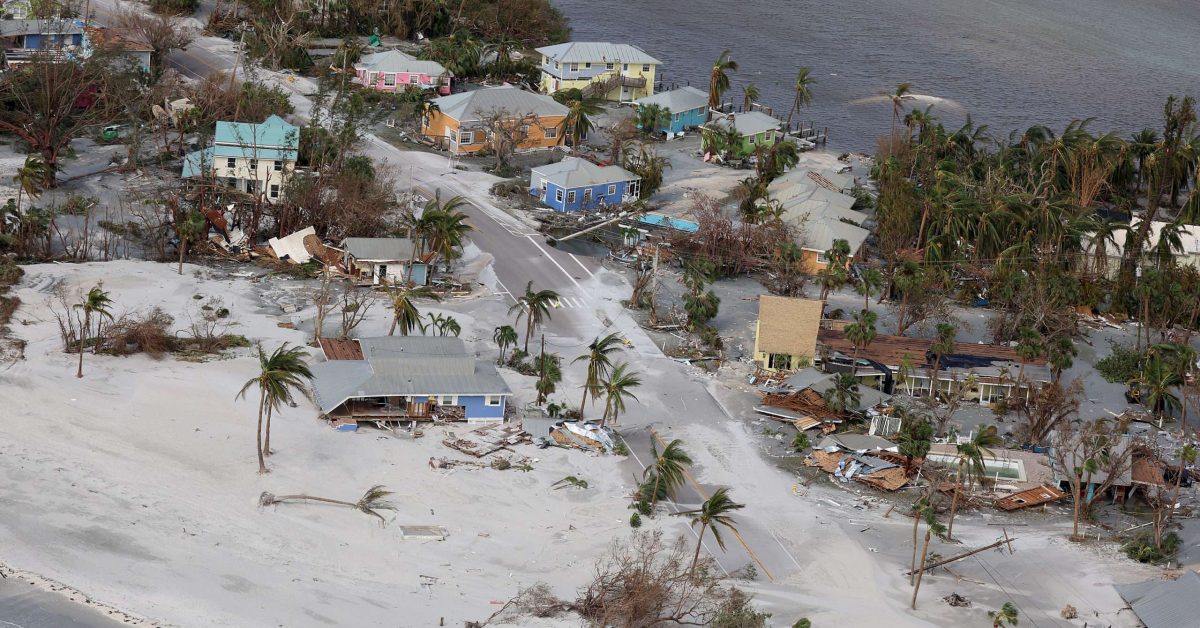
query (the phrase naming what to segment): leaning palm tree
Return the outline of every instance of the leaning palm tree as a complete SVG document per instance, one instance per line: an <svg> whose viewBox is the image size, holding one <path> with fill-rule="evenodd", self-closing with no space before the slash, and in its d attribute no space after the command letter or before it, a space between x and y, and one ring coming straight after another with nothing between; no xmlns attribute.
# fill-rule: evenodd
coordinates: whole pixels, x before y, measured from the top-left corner
<svg viewBox="0 0 1200 628"><path fill-rule="evenodd" d="M1153 413L1161 422L1165 416L1181 408L1180 398L1173 392L1174 388L1183 384L1183 380L1177 371L1157 352L1152 352L1143 366L1140 374L1129 381L1129 385L1137 390L1139 402Z"/></svg>
<svg viewBox="0 0 1200 628"><path fill-rule="evenodd" d="M422 298L427 298L437 301L441 300L441 295L429 286L422 286L409 285L392 287L390 296L393 315L393 320L389 329L388 336L394 335L398 326L402 335L406 336L421 325L421 317L413 299Z"/></svg>
<svg viewBox="0 0 1200 628"><path fill-rule="evenodd" d="M896 90L890 95L890 99L893 110L891 135L895 137L895 130L896 122L900 120L902 112L904 108L903 101L908 95L912 87L911 83L907 82L898 83Z"/></svg>
<svg viewBox="0 0 1200 628"><path fill-rule="evenodd" d="M206 236L208 224L203 214L197 211L192 211L178 221L176 228L179 241L178 275L182 275L182 270L184 259L188 251L189 245L193 244Z"/></svg>
<svg viewBox="0 0 1200 628"><path fill-rule="evenodd" d="M524 352L528 355L529 342L536 329L543 323L543 319L551 320L550 309L560 300L557 292L547 289L535 292L532 290L533 282L529 280L525 292L508 311L509 314L517 312L516 321L518 325L523 314L526 319L526 334L524 344Z"/></svg>
<svg viewBox="0 0 1200 628"><path fill-rule="evenodd" d="M656 440L652 437L651 444L654 463L645 469L643 475L643 480L648 481L650 476L653 476L653 489L651 493L651 508L653 509L657 502L664 493L669 496L683 483L685 476L685 465L692 465L692 459L682 448L682 443L681 439L675 439L668 443L661 453L657 451Z"/></svg>
<svg viewBox="0 0 1200 628"><path fill-rule="evenodd" d="M864 297L864 310L870 310L869 304L871 296L878 293L882 290L884 283L884 278L881 272L874 268L868 268L860 272L858 280L855 286L855 291Z"/></svg>
<svg viewBox="0 0 1200 628"><path fill-rule="evenodd" d="M725 49L713 64L710 74L710 79L708 105L708 119L711 120L712 111L720 109L722 95L730 88L730 79L728 73L738 69L738 63L729 57L731 50Z"/></svg>
<svg viewBox="0 0 1200 628"><path fill-rule="evenodd" d="M93 317L113 319L109 308L113 302L108 292L104 291L101 284L97 284L84 296L83 300L74 307L83 311L84 318L80 332L78 347L79 358L76 378L83 378L83 357L85 342L90 331ZM98 342L100 324L97 320L97 342Z"/></svg>
<svg viewBox="0 0 1200 628"><path fill-rule="evenodd" d="M603 392L602 382L607 378L612 365L610 355L622 351L621 340L620 336L614 332L605 336L595 338L588 346L588 351L574 359L572 363L583 361L587 361L587 368L580 408L580 418L583 418L585 404L589 396L594 400L599 398Z"/></svg>
<svg viewBox="0 0 1200 628"><path fill-rule="evenodd" d="M995 425L988 425L980 428L967 443L957 444L958 466L955 491L952 499L947 530L947 538L952 538L953 525L960 493L976 478L986 477L984 457L994 458L990 448L1001 444L1002 440Z"/></svg>
<svg viewBox="0 0 1200 628"><path fill-rule="evenodd" d="M500 351L497 363L504 364L504 355L507 348L513 346L518 342L518 338L516 330L511 325L503 325L495 328L493 336L493 340L498 346Z"/></svg>
<svg viewBox="0 0 1200 628"><path fill-rule="evenodd" d="M312 501L346 506L378 518L382 526L386 524L386 519L377 511L384 510L396 510L395 506L386 500L386 496L394 494L382 485L374 485L366 491L362 497L355 502L351 502L302 494L276 496L268 492L261 493L259 500L260 507L270 506L291 501Z"/></svg>
<svg viewBox="0 0 1200 628"><path fill-rule="evenodd" d="M628 363L622 362L612 368L608 378L602 382L602 389L606 397L605 411L601 424L602 429L610 418L616 423L620 414L625 411L625 399L630 398L636 400L638 399L631 391L641 385L641 378L636 372L630 369Z"/></svg>
<svg viewBox="0 0 1200 628"><path fill-rule="evenodd" d="M786 122L787 128L790 130L793 115L799 111L801 107L811 106L812 100L811 86L817 82L811 75L811 68L807 67L801 67L798 72L794 85L794 100Z"/></svg>
<svg viewBox="0 0 1200 628"><path fill-rule="evenodd" d="M600 103L597 99L585 98L581 100L572 100L567 103L568 112L564 122L569 132L572 142L572 154L577 154L583 139L595 128L590 117L603 112Z"/></svg>
<svg viewBox="0 0 1200 628"><path fill-rule="evenodd" d="M727 488L722 487L716 490L711 497L704 502L699 509L685 513L691 515L690 521L692 526L701 525L700 530L691 568L693 574L696 568L705 533L710 528L721 550L725 551L725 545L718 526L724 527L736 533L737 529L734 520L728 513L744 508L744 504L735 503L729 496Z"/></svg>
<svg viewBox="0 0 1200 628"><path fill-rule="evenodd" d="M751 110L752 106L760 99L760 91L752 81L743 87L743 110L747 111Z"/></svg>
<svg viewBox="0 0 1200 628"><path fill-rule="evenodd" d="M12 179L18 190L18 195L16 203L16 208L19 215L21 208L22 194L26 195L33 199L37 198L46 179L46 165L43 159L37 155L28 155L22 167L18 168Z"/></svg>
<svg viewBox="0 0 1200 628"><path fill-rule="evenodd" d="M258 426L256 432L256 446L260 474L269 472L265 464L264 455L269 455L269 445L270 415L284 404L292 403L296 392L308 396L307 382L312 380L313 375L307 363L307 354L302 346L290 347L285 343L268 356L259 342L257 349L260 371L258 375L248 380L237 394L238 399L244 398L251 387L258 386L260 393L258 412ZM266 440L264 444L264 415L267 415Z"/></svg>
<svg viewBox="0 0 1200 628"><path fill-rule="evenodd" d="M992 628L1001 628L1007 626L1018 626L1018 610L1012 602L1005 602L999 611L988 611L988 617L993 620Z"/></svg>

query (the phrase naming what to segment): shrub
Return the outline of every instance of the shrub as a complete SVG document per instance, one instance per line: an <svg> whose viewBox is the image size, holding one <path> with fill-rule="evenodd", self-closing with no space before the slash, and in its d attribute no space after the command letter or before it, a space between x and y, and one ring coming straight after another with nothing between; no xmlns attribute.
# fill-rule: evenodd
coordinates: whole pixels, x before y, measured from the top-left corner
<svg viewBox="0 0 1200 628"><path fill-rule="evenodd" d="M1180 537L1174 532L1169 532L1162 536L1161 547L1155 545L1153 532L1146 531L1133 538L1122 545L1122 549L1129 558L1143 563L1160 564L1174 557L1182 543Z"/></svg>
<svg viewBox="0 0 1200 628"><path fill-rule="evenodd" d="M1111 354L1095 363L1095 368L1109 383L1125 383L1139 375L1140 365L1145 353L1125 345L1110 341Z"/></svg>
<svg viewBox="0 0 1200 628"><path fill-rule="evenodd" d="M196 11L200 4L200 0L150 0L149 5L151 10L156 13L168 15L189 15Z"/></svg>
<svg viewBox="0 0 1200 628"><path fill-rule="evenodd" d="M808 449L811 445L811 443L807 433L803 431L799 431L796 435L792 443L793 447L796 452L802 452Z"/></svg>
<svg viewBox="0 0 1200 628"><path fill-rule="evenodd" d="M629 522L630 526L635 529L641 527L642 524L641 515L636 512L631 514Z"/></svg>

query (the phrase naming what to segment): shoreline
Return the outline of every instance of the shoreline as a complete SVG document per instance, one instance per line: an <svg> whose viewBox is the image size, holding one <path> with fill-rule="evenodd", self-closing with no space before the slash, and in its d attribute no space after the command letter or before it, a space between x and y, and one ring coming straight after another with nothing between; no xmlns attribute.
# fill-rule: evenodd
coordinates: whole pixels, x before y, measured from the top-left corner
<svg viewBox="0 0 1200 628"><path fill-rule="evenodd" d="M108 619L123 625L138 626L145 628L169 628L169 624L163 624L96 599L80 590L57 580L29 571L16 568L0 560L0 582L24 583L41 592L52 594L60 599L78 607L85 608L101 613Z"/></svg>

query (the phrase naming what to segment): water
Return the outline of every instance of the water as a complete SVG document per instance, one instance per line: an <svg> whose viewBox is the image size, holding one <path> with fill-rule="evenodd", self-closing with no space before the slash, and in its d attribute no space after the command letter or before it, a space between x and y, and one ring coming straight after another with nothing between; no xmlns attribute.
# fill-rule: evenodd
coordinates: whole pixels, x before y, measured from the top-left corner
<svg viewBox="0 0 1200 628"><path fill-rule="evenodd" d="M917 93L947 100L935 104L934 112L948 128L957 128L966 112L997 136L1041 122L1059 130L1074 118L1096 117L1092 130L1116 130L1123 136L1146 126L1161 128L1162 103L1168 94L1200 94L1200 2L1193 0L841 0L837 2L796 0L551 0L570 18L574 39L633 43L663 61L666 80L707 89L709 69L723 48L731 48L740 68L725 99L742 103L742 86L751 81L761 90L761 100L785 118L791 103L791 86L798 66L812 66L815 79L813 106L799 117L829 128L832 148L871 151L891 125L891 104L880 97L907 80Z"/></svg>
<svg viewBox="0 0 1200 628"><path fill-rule="evenodd" d="M71 601L62 595L39 590L28 584L9 579L0 579L0 628L119 628L126 625L106 617L100 612Z"/></svg>

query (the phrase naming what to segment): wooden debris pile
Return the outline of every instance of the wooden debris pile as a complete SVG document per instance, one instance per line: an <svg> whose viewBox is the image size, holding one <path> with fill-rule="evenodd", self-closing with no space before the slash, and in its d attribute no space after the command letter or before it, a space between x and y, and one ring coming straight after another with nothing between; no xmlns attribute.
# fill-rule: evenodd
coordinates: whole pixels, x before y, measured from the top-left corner
<svg viewBox="0 0 1200 628"><path fill-rule="evenodd" d="M906 485L911 478L909 471L905 468L906 457L893 452L882 451L865 454L839 451L833 452L817 449L804 459L805 466L817 467L833 475L834 479L844 482L854 480L882 490L895 491Z"/></svg>

